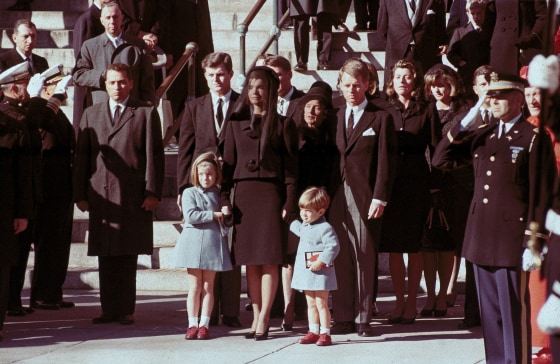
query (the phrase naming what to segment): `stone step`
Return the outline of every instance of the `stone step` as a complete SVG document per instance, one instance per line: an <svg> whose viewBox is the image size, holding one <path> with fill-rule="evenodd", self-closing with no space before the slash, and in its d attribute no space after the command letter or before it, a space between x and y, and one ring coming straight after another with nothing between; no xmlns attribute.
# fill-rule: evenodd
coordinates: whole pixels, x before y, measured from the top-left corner
<svg viewBox="0 0 560 364"><path fill-rule="evenodd" d="M73 29L75 23L79 16L81 15L82 11L4 11L0 11L0 28L9 28L13 26L18 19L29 19L36 25L37 29L59 30L64 29ZM35 2L40 2L39 0Z"/></svg>
<svg viewBox="0 0 560 364"><path fill-rule="evenodd" d="M42 29L37 31L37 41L36 48L72 48L73 34L73 30L46 30ZM0 29L0 48L10 48L14 47L12 40L13 28Z"/></svg>

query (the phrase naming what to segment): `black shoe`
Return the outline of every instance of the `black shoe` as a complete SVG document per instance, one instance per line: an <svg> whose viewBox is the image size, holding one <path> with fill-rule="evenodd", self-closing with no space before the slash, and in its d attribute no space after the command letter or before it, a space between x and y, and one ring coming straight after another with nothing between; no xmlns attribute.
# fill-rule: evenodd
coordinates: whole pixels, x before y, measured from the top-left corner
<svg viewBox="0 0 560 364"><path fill-rule="evenodd" d="M213 316L212 315L209 321L209 326L217 326L219 323L219 317Z"/></svg>
<svg viewBox="0 0 560 364"><path fill-rule="evenodd" d="M307 64L302 62L298 62L294 68L295 71L298 72L304 72L308 70Z"/></svg>
<svg viewBox="0 0 560 364"><path fill-rule="evenodd" d="M40 301L36 301L30 306L35 309L48 310L58 310L62 307L57 303L55 303L42 301L38 300Z"/></svg>
<svg viewBox="0 0 560 364"><path fill-rule="evenodd" d="M374 336L374 334L372 328L369 324L364 323L360 323L358 326L357 334L360 336L365 337L369 337Z"/></svg>
<svg viewBox="0 0 560 364"><path fill-rule="evenodd" d="M244 309L246 310L244 311L250 312L254 311L253 310L252 304L251 303L247 303L249 304L246 304Z"/></svg>
<svg viewBox="0 0 560 364"><path fill-rule="evenodd" d="M378 308L375 302L372 305L372 316L376 316L380 313L379 312Z"/></svg>
<svg viewBox="0 0 560 364"><path fill-rule="evenodd" d="M7 8L8 11L31 11L31 7L30 7L29 3L21 3L17 2L17 3Z"/></svg>
<svg viewBox="0 0 560 364"><path fill-rule="evenodd" d="M241 327L241 324L238 317L224 316L222 316L222 324L226 326L234 328L237 328Z"/></svg>
<svg viewBox="0 0 560 364"><path fill-rule="evenodd" d="M30 314L36 311L30 306L28 307L23 307L23 311L24 310L26 314Z"/></svg>
<svg viewBox="0 0 560 364"><path fill-rule="evenodd" d="M119 323L122 325L130 325L134 323L134 316L132 315L123 315L119 317Z"/></svg>
<svg viewBox="0 0 560 364"><path fill-rule="evenodd" d="M349 334L357 332L356 331L355 323L350 321L346 321L344 322L335 322L335 323L331 328L331 335L344 335Z"/></svg>
<svg viewBox="0 0 560 364"><path fill-rule="evenodd" d="M244 337L247 339L254 339L255 337L255 331L250 331L246 333L245 332Z"/></svg>
<svg viewBox="0 0 560 364"><path fill-rule="evenodd" d="M61 300L61 301L58 302L59 307L62 308L71 308L75 307L75 303L74 302Z"/></svg>
<svg viewBox="0 0 560 364"><path fill-rule="evenodd" d="M469 329L469 328L481 326L481 324L480 320L469 320L465 319L461 321L457 326L460 329Z"/></svg>
<svg viewBox="0 0 560 364"><path fill-rule="evenodd" d="M102 324L114 322L118 321L120 319L116 316L105 314L103 314L100 316L92 319L92 323L95 324Z"/></svg>
<svg viewBox="0 0 560 364"><path fill-rule="evenodd" d="M26 316L26 312L24 308L23 307L19 307L21 308L11 309L6 311L6 315L12 317L21 317Z"/></svg>
<svg viewBox="0 0 560 364"><path fill-rule="evenodd" d="M330 64L327 62L321 62L318 67L318 70L330 70L331 68Z"/></svg>
<svg viewBox="0 0 560 364"><path fill-rule="evenodd" d="M260 341L267 340L268 338L268 330L269 332L268 328L264 333L255 333L254 338L255 341Z"/></svg>
<svg viewBox="0 0 560 364"><path fill-rule="evenodd" d="M293 326L292 324L288 324L282 323L281 326L281 330L284 331L293 331Z"/></svg>

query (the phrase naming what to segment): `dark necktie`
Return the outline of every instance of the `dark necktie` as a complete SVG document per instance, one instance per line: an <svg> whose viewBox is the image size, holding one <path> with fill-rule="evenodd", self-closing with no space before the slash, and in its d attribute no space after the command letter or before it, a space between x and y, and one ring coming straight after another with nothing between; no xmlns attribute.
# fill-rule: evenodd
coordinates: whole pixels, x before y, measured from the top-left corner
<svg viewBox="0 0 560 364"><path fill-rule="evenodd" d="M411 9L413 14L416 12L416 0L411 0L409 1Z"/></svg>
<svg viewBox="0 0 560 364"><path fill-rule="evenodd" d="M505 123L502 122L501 125L501 133L499 139L503 139L501 138L505 137L506 132L506 128Z"/></svg>
<svg viewBox="0 0 560 364"><path fill-rule="evenodd" d="M29 57L24 60L28 63L29 69L30 69L32 74L36 73L35 72L32 61L30 57Z"/></svg>
<svg viewBox="0 0 560 364"><path fill-rule="evenodd" d="M222 98L219 98L218 101L216 116L216 119L219 127L221 128L223 123L224 118L223 114L222 105L223 107L223 102Z"/></svg>
<svg viewBox="0 0 560 364"><path fill-rule="evenodd" d="M347 140L349 140L351 135L353 131L354 125L354 116L353 111L352 109L348 119L346 133Z"/></svg>
<svg viewBox="0 0 560 364"><path fill-rule="evenodd" d="M121 114L121 109L120 105L116 105L114 114L112 124L113 126L117 123L120 118Z"/></svg>
<svg viewBox="0 0 560 364"><path fill-rule="evenodd" d="M483 113L483 124L489 124L490 122L490 111L488 110L484 110Z"/></svg>

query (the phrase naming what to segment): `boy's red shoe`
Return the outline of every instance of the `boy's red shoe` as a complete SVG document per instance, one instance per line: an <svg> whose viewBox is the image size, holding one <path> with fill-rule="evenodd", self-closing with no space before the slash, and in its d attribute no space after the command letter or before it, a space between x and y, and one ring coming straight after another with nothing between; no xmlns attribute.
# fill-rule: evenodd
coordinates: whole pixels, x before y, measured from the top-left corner
<svg viewBox="0 0 560 364"><path fill-rule="evenodd" d="M319 346L328 346L332 345L332 343L331 336L327 334L321 334L320 336L319 334L319 338L316 342L316 345Z"/></svg>
<svg viewBox="0 0 560 364"><path fill-rule="evenodd" d="M299 343L302 344L312 344L316 343L319 339L320 336L314 333L310 332L308 332L304 337L299 340Z"/></svg>

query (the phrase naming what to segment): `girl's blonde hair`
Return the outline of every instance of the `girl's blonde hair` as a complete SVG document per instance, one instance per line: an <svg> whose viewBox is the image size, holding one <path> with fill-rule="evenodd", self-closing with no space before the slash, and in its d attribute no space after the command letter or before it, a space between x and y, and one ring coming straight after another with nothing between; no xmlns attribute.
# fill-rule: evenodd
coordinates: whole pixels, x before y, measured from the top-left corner
<svg viewBox="0 0 560 364"><path fill-rule="evenodd" d="M194 162L191 169L191 181L194 186L200 186L200 182L198 176L198 167L206 163L214 166L216 173L216 179L215 184L218 185L222 182L222 175L221 166L215 153L211 152L205 152L197 157Z"/></svg>
<svg viewBox="0 0 560 364"><path fill-rule="evenodd" d="M330 202L330 198L324 187L317 187L311 186L306 189L299 198L298 205L300 209L312 209L317 211L323 208L326 210L329 206Z"/></svg>

